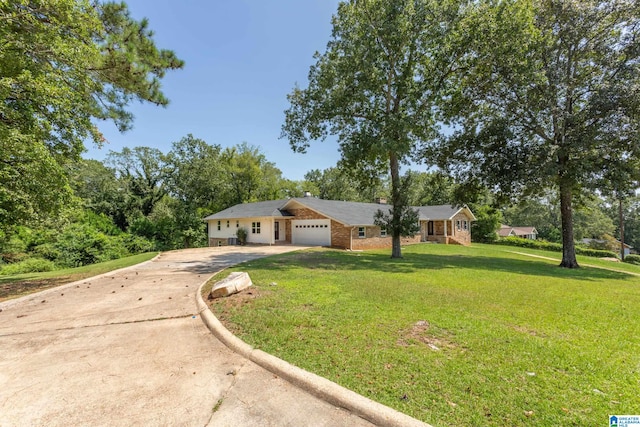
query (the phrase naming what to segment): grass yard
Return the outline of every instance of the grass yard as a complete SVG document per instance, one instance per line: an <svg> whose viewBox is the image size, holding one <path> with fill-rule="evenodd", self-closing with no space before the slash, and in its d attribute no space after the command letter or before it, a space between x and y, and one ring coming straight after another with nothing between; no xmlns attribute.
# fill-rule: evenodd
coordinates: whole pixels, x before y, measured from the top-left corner
<svg viewBox="0 0 640 427"><path fill-rule="evenodd" d="M38 273L27 273L9 276L0 276L0 302L3 301L43 290L90 277L137 264L151 259L156 256L159 252L149 252L109 261L75 268Z"/></svg>
<svg viewBox="0 0 640 427"><path fill-rule="evenodd" d="M608 414L640 414L640 277L596 268L569 270L557 268L557 262L507 252L513 250L530 251L501 246L477 245L470 247L427 244L404 247L402 260L390 260L389 251L354 252L320 249L287 254L242 264L223 273L248 271L255 287L229 298L212 302L212 309L228 328L250 344L362 394L436 426L534 426L575 426L608 425ZM624 265L626 270L640 274L640 267ZM557 258L557 253L534 251L539 255Z"/></svg>

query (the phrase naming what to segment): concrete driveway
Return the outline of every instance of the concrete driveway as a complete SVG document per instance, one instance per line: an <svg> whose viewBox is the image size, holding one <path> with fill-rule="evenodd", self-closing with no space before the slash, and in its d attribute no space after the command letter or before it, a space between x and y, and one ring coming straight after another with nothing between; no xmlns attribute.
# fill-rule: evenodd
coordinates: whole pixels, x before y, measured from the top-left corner
<svg viewBox="0 0 640 427"><path fill-rule="evenodd" d="M233 352L216 339L204 325L196 311L195 294L199 285L213 273L227 266L246 260L297 249L290 246L238 247L194 249L162 253L157 259L132 268L71 284L0 304L0 426L231 426L372 425L362 419L312 396Z"/></svg>

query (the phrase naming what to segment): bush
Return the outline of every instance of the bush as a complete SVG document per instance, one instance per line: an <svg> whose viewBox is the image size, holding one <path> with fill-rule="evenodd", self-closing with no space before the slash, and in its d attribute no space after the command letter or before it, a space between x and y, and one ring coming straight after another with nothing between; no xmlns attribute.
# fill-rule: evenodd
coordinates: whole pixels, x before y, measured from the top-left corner
<svg viewBox="0 0 640 427"><path fill-rule="evenodd" d="M135 254L149 252L153 251L155 247L154 243L146 238L139 236L132 235L127 233L124 233L119 236L121 242L130 254Z"/></svg>
<svg viewBox="0 0 640 427"><path fill-rule="evenodd" d="M129 254L129 253L120 240L119 236L109 236L85 224L72 224L65 228L55 243L55 247L59 252L60 256L56 260L59 264L65 267L76 267L106 261L123 257Z"/></svg>
<svg viewBox="0 0 640 427"><path fill-rule="evenodd" d="M589 249L589 248L576 247L576 253L580 255L602 258L617 258L617 254L614 252L606 250Z"/></svg>
<svg viewBox="0 0 640 427"><path fill-rule="evenodd" d="M526 239L517 237L506 237L499 240L495 243L503 245L521 247L544 250L559 252L562 252L562 244L558 243L552 243L547 241ZM609 251L592 249L576 246L576 254L586 256L603 258L606 257L616 257L616 253Z"/></svg>
<svg viewBox="0 0 640 427"><path fill-rule="evenodd" d="M640 265L640 255L628 255L624 257L624 262L637 265Z"/></svg>
<svg viewBox="0 0 640 427"><path fill-rule="evenodd" d="M56 267L52 261L40 258L31 258L20 262L3 266L0 270L0 275L12 275L26 273L42 272L49 271L53 271Z"/></svg>
<svg viewBox="0 0 640 427"><path fill-rule="evenodd" d="M246 243L248 234L248 230L245 228L238 228L237 232L236 230L236 235L238 239L238 241L240 245L244 245Z"/></svg>

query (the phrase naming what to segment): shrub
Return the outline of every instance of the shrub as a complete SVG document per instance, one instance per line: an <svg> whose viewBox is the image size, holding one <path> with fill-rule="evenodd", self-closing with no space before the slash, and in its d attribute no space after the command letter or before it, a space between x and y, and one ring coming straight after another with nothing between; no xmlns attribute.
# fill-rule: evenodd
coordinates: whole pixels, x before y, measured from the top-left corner
<svg viewBox="0 0 640 427"><path fill-rule="evenodd" d="M61 265L67 267L76 267L116 259L128 255L129 253L120 240L118 236L109 236L85 224L71 224L64 230L58 238L55 244L55 249L59 250L60 256L55 260Z"/></svg>
<svg viewBox="0 0 640 427"><path fill-rule="evenodd" d="M248 232L246 228L238 228L237 232L236 230L236 235L238 239L239 244L243 245L245 244L247 240Z"/></svg>
<svg viewBox="0 0 640 427"><path fill-rule="evenodd" d="M153 251L155 247L154 243L148 239L141 236L138 236L126 233L124 233L119 236L121 242L129 253L135 254Z"/></svg>
<svg viewBox="0 0 640 427"><path fill-rule="evenodd" d="M626 257L625 255L624 262L625 262L637 265L640 265L640 255L627 255Z"/></svg>
<svg viewBox="0 0 640 427"><path fill-rule="evenodd" d="M55 269L55 265L52 261L40 258L31 258L20 262L3 266L0 270L0 275L13 275L17 274L39 272L52 271Z"/></svg>
<svg viewBox="0 0 640 427"><path fill-rule="evenodd" d="M506 237L499 240L495 243L503 245L521 247L544 250L559 252L562 252L562 244L558 243L553 243L541 240L534 240L515 237ZM593 257L611 257L615 258L616 254L610 251L593 249L576 246L576 254Z"/></svg>
<svg viewBox="0 0 640 427"><path fill-rule="evenodd" d="M614 252L606 250L600 250L578 247L576 247L576 253L580 255L602 258L617 258L617 254Z"/></svg>

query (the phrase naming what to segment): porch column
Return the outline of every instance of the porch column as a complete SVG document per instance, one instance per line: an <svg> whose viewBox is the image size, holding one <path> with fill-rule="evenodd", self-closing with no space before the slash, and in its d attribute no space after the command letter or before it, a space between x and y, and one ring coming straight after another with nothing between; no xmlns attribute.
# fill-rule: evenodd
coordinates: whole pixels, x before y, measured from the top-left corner
<svg viewBox="0 0 640 427"><path fill-rule="evenodd" d="M444 234L445 240L446 242L447 234L447 220L444 220Z"/></svg>
<svg viewBox="0 0 640 427"><path fill-rule="evenodd" d="M271 221L270 242L270 246L275 244L275 218L272 217Z"/></svg>

